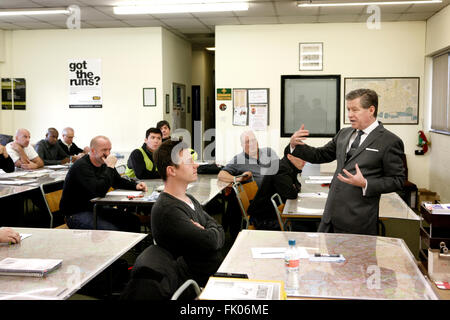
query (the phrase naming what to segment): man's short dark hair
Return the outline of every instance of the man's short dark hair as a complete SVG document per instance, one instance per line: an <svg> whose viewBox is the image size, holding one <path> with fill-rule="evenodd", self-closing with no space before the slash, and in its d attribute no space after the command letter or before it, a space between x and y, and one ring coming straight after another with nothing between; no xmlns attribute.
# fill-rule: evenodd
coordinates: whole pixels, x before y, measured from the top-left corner
<svg viewBox="0 0 450 320"><path fill-rule="evenodd" d="M168 166L173 166L178 167L177 163L173 161L172 156L173 151L175 147L178 152L178 156L181 151L185 149L189 149L188 145L182 141L176 140L167 140L162 143L160 147L153 153L153 158L156 164L159 173L164 182L167 180L167 174L166 170Z"/></svg>
<svg viewBox="0 0 450 320"><path fill-rule="evenodd" d="M158 122L156 126L159 129L165 125L170 129L171 129L171 128L168 121L164 120L162 120Z"/></svg>
<svg viewBox="0 0 450 320"><path fill-rule="evenodd" d="M370 106L374 106L375 108L374 115L375 119L377 117L378 103L378 97L377 93L373 90L369 89L357 89L347 93L346 98L347 101L353 100L359 98L360 98L360 102L362 107L366 109L370 108Z"/></svg>
<svg viewBox="0 0 450 320"><path fill-rule="evenodd" d="M160 134L162 138L162 133L160 129L158 128L151 127L153 128L149 128L146 132L146 138L148 138L151 133Z"/></svg>

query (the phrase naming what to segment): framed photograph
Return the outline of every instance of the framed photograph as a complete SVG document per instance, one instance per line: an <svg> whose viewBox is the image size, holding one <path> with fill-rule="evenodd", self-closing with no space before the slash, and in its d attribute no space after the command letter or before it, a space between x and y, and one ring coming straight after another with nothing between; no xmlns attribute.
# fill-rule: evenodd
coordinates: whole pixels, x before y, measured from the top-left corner
<svg viewBox="0 0 450 320"><path fill-rule="evenodd" d="M283 75L281 78L281 118L280 133L281 137L289 137L304 124L309 133L309 137L334 137L336 133L340 130L340 95L341 91L340 86L341 75Z"/></svg>
<svg viewBox="0 0 450 320"><path fill-rule="evenodd" d="M323 43L319 42L315 43L299 43L299 71L308 71L312 70L317 71L323 70Z"/></svg>
<svg viewBox="0 0 450 320"><path fill-rule="evenodd" d="M418 124L419 108L419 90L420 88L419 77L375 77L371 78L344 78L344 123L349 124L348 116L346 106L345 95L353 90L361 88L366 88L374 90L378 95L378 102L377 119L384 124Z"/></svg>
<svg viewBox="0 0 450 320"><path fill-rule="evenodd" d="M165 97L165 111L167 114L170 113L170 98L169 94L166 94Z"/></svg>
<svg viewBox="0 0 450 320"><path fill-rule="evenodd" d="M156 106L156 88L143 88L143 106Z"/></svg>

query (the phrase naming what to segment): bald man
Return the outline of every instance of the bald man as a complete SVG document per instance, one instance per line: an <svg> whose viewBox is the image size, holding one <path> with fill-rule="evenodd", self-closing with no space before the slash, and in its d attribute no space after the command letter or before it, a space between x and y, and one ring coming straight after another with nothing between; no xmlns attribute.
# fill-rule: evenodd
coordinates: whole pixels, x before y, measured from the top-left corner
<svg viewBox="0 0 450 320"><path fill-rule="evenodd" d="M74 131L71 127L67 127L62 130L62 139L59 139L58 142L59 146L70 156L72 156L72 160L76 160L80 158L86 154L89 153L89 147L86 146L84 149L79 148L73 141L74 137Z"/></svg>
<svg viewBox="0 0 450 320"><path fill-rule="evenodd" d="M35 149L39 156L44 162L44 165L53 165L64 164L69 162L69 157L67 153L61 148L57 142L59 134L55 128L48 128L45 138L41 140L36 144Z"/></svg>
<svg viewBox="0 0 450 320"><path fill-rule="evenodd" d="M15 141L11 142L6 145L7 151L13 161L15 166L27 170L31 170L40 168L44 166L44 163L37 153L30 144L30 132L26 129L21 128L17 130L15 136Z"/></svg>
<svg viewBox="0 0 450 320"><path fill-rule="evenodd" d="M93 212L93 205L90 200L97 197L104 197L110 188L147 191L147 187L145 183L138 183L122 178L114 167L117 161L115 156L110 153L112 145L109 139L104 136L97 136L91 140L90 147L90 152L75 162L69 170L65 180L62 197L60 203L60 208L66 217L67 225L72 229L93 229L94 225ZM130 212L126 212L121 209L108 207L98 211L97 220L97 228L105 230L116 230L134 232L140 232L140 222L138 217Z"/></svg>

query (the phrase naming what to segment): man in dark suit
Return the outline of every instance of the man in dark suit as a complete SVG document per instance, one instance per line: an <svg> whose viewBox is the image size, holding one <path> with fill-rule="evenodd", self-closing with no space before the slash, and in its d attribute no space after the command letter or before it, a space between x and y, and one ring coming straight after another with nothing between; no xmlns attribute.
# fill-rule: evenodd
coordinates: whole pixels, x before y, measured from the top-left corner
<svg viewBox="0 0 450 320"><path fill-rule="evenodd" d="M324 163L337 160L337 167L331 183L327 201L318 232L350 233L376 235L380 197L382 193L390 193L401 189L404 183L405 177L402 159L404 148L402 140L397 136L383 127L381 123L376 120L378 103L378 96L375 91L368 89L358 89L346 94L348 116L352 126L340 130L332 140L322 147L316 148L307 145L303 142L309 134L309 131L304 129L304 125L292 135L289 146L291 153L295 156L312 163Z"/></svg>

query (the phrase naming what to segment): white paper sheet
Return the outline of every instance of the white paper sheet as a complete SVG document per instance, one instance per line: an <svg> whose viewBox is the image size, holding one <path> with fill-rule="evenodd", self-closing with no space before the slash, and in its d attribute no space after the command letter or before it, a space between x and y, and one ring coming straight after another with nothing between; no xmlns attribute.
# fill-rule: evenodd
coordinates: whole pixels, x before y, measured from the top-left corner
<svg viewBox="0 0 450 320"><path fill-rule="evenodd" d="M142 191L136 191L119 189L118 190L114 190L107 193L106 196L133 196L138 197L136 196L142 195Z"/></svg>

